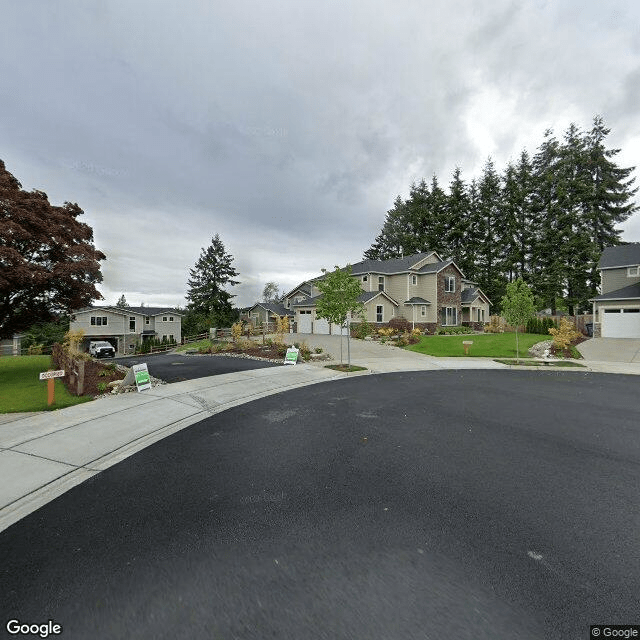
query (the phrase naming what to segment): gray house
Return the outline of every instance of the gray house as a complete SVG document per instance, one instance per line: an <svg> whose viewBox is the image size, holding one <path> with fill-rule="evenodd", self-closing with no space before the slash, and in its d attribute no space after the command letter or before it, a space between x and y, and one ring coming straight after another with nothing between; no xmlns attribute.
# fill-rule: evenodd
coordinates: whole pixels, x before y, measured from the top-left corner
<svg viewBox="0 0 640 640"><path fill-rule="evenodd" d="M172 340L179 343L181 339L181 322L182 314L175 309L163 307L137 307L121 308L113 306L102 306L82 309L74 312L70 324L70 330L82 329L84 333L83 348L88 351L89 342L96 340L104 340L110 342L120 355L132 353L137 345L143 341L152 338Z"/></svg>
<svg viewBox="0 0 640 640"><path fill-rule="evenodd" d="M603 252L599 264L601 276L601 294L593 299L594 337L633 338L640 338L640 243L629 243L629 244L606 248Z"/></svg>

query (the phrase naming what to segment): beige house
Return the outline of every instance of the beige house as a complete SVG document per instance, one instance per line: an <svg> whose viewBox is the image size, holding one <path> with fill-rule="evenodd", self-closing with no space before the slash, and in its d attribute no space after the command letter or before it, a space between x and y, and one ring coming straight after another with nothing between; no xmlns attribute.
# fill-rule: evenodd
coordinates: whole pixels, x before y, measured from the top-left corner
<svg viewBox="0 0 640 640"><path fill-rule="evenodd" d="M351 266L351 273L359 282L363 291L360 299L364 307L364 318L372 324L385 325L395 318L403 318L414 326L432 332L439 326L480 325L488 320L490 302L484 293L473 283L465 279L461 271L452 260L442 260L436 252L425 252L410 256L386 260L365 260ZM333 327L325 320L317 317L315 307L320 294L315 283L323 276L309 282L309 296L297 302L288 299L284 300L285 307L289 303L294 310L297 329L299 333L340 333L340 327ZM361 318L352 318L352 322L359 322Z"/></svg>
<svg viewBox="0 0 640 640"><path fill-rule="evenodd" d="M181 342L181 313L174 309L158 307L130 307L125 309L113 306L91 307L74 312L70 325L71 330L83 329L84 333L83 348L88 351L89 342L97 340L104 340L110 342L116 350L117 354L122 355L133 353L137 344L151 338L163 339Z"/></svg>
<svg viewBox="0 0 640 640"><path fill-rule="evenodd" d="M599 266L601 277L601 295L592 299L593 307L594 337L633 338L640 338L640 243L629 243L629 244L605 248L600 259Z"/></svg>

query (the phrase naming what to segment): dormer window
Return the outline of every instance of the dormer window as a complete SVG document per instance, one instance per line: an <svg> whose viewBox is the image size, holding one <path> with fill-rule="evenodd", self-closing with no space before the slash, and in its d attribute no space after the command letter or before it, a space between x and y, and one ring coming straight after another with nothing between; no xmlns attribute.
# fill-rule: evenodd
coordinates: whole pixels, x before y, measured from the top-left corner
<svg viewBox="0 0 640 640"><path fill-rule="evenodd" d="M640 277L640 264L639 266L629 267L627 269L627 277Z"/></svg>

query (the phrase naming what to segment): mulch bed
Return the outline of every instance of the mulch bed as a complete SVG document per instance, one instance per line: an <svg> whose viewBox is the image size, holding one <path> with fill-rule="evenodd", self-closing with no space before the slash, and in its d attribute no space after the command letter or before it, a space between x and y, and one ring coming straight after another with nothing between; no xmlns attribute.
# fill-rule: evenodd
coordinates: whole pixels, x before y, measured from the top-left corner
<svg viewBox="0 0 640 640"><path fill-rule="evenodd" d="M570 348L560 349L552 345L551 344L550 350L550 354L555 357L572 359L574 356ZM575 340L571 342L571 346L575 346L587 340L588 338L584 336L581 336Z"/></svg>
<svg viewBox="0 0 640 640"><path fill-rule="evenodd" d="M99 395L105 393L98 388L98 384L107 384L115 380L122 380L125 376L124 372L117 370L113 370L114 365L104 364L104 363L91 360L85 362L84 383L84 395Z"/></svg>

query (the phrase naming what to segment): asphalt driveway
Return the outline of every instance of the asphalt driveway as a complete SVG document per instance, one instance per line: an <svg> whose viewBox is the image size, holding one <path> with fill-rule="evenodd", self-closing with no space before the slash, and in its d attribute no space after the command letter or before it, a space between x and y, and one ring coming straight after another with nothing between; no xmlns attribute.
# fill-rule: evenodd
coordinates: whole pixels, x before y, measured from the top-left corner
<svg viewBox="0 0 640 640"><path fill-rule="evenodd" d="M593 338L578 345L578 349L586 360L601 362L617 362L640 363L640 339L610 338Z"/></svg>
<svg viewBox="0 0 640 640"><path fill-rule="evenodd" d="M561 372L443 371L357 377L278 394L222 412L161 441L84 482L0 533L0 610L6 619L38 624L49 619L63 626L63 638L243 638L367 639L554 640L589 637L590 623L640 623L640 567L637 561L637 533L640 526L640 418L635 377Z"/></svg>
<svg viewBox="0 0 640 640"><path fill-rule="evenodd" d="M155 377L170 383L217 375L276 366L281 366L271 362L226 356L204 355L186 355L182 353L165 353L167 354L146 355L116 358L115 362L129 367L135 364L146 362L151 375Z"/></svg>

